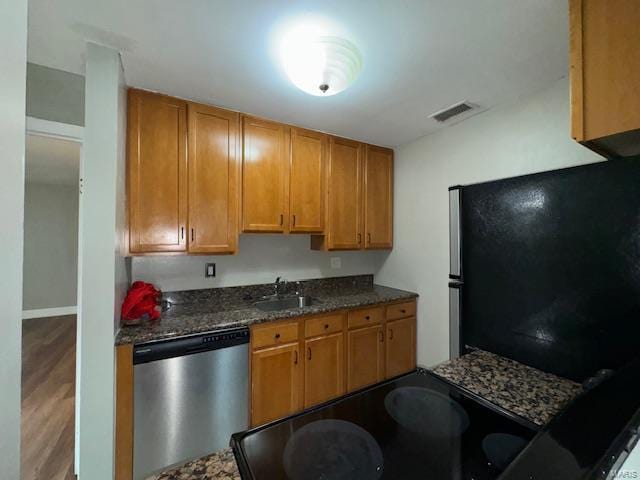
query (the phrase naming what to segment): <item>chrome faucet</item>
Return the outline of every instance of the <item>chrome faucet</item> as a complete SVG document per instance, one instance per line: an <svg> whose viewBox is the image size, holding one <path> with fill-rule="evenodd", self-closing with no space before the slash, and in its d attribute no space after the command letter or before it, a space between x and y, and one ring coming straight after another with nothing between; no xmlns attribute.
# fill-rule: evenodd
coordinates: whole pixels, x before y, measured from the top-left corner
<svg viewBox="0 0 640 480"><path fill-rule="evenodd" d="M281 288L287 285L287 280L279 276L278 276L275 281L274 286L275 292L275 296L281 296L282 292L281 293Z"/></svg>

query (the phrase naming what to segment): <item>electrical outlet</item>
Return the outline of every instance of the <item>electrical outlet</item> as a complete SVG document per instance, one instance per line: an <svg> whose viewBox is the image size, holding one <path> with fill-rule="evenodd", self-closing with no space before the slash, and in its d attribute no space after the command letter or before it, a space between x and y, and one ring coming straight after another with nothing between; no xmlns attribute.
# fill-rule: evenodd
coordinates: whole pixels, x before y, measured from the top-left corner
<svg viewBox="0 0 640 480"><path fill-rule="evenodd" d="M209 278L217 276L216 275L216 264L214 263L207 263L206 266L205 274L205 278Z"/></svg>
<svg viewBox="0 0 640 480"><path fill-rule="evenodd" d="M331 268L334 269L341 269L342 266L341 261L341 257L331 257L330 262Z"/></svg>

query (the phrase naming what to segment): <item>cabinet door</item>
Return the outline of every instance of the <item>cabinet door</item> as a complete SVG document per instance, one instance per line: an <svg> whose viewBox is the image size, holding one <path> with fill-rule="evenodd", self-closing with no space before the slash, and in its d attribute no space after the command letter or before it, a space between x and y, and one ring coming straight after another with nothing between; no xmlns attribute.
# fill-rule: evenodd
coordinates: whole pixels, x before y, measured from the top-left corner
<svg viewBox="0 0 640 480"><path fill-rule="evenodd" d="M188 112L189 130L189 228L188 251L195 253L234 253L237 247L238 227L239 179L239 114L198 104L189 104Z"/></svg>
<svg viewBox="0 0 640 480"><path fill-rule="evenodd" d="M334 334L306 340L305 345L305 376L304 403L305 409L344 394L344 346L343 339L345 335L341 332Z"/></svg>
<svg viewBox="0 0 640 480"><path fill-rule="evenodd" d="M298 342L252 352L251 375L252 379L251 386L251 412L252 426L260 425L275 419L287 416L299 410L301 405L302 371L299 364L299 345Z"/></svg>
<svg viewBox="0 0 640 480"><path fill-rule="evenodd" d="M393 377L411 371L416 368L416 338L415 334L416 322L415 316L386 323L386 378Z"/></svg>
<svg viewBox="0 0 640 480"><path fill-rule="evenodd" d="M134 253L159 252L177 252L186 250L187 196L187 159L186 102L169 97L137 90L129 90L128 107L128 192L130 251Z"/></svg>
<svg viewBox="0 0 640 480"><path fill-rule="evenodd" d="M637 91L640 84L640 2L636 0L570 0L570 59L572 126L572 137L579 141L592 141L605 152L630 156L640 154L640 96Z"/></svg>
<svg viewBox="0 0 640 480"><path fill-rule="evenodd" d="M393 151L388 149L366 145L364 198L365 198L364 214L365 220L365 249L377 249L392 248L393 226Z"/></svg>
<svg viewBox="0 0 640 480"><path fill-rule="evenodd" d="M328 223L327 232L328 250L341 250L358 249L362 247L362 215L363 211L362 192L362 180L363 144L345 139L332 138L330 142L330 150L328 174Z"/></svg>
<svg viewBox="0 0 640 480"><path fill-rule="evenodd" d="M286 232L288 225L288 161L290 129L285 125L244 116L243 126L243 232Z"/></svg>
<svg viewBox="0 0 640 480"><path fill-rule="evenodd" d="M370 327L357 329L348 332L347 349L348 347L347 362L347 388L349 392L381 381L384 377L384 367L383 362L384 348L384 336L382 324Z"/></svg>
<svg viewBox="0 0 640 480"><path fill-rule="evenodd" d="M290 232L315 233L324 231L325 207L325 170L328 147L327 135L321 133L295 128L291 128L290 188Z"/></svg>

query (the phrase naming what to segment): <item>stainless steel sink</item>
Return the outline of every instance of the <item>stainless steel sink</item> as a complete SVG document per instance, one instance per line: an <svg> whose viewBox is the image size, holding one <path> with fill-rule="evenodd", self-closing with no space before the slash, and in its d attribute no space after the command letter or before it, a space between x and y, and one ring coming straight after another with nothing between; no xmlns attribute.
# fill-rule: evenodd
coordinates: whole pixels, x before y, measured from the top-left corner
<svg viewBox="0 0 640 480"><path fill-rule="evenodd" d="M318 300L309 296L295 296L293 297L280 297L261 300L254 304L257 309L264 311L274 311L305 307L318 303Z"/></svg>

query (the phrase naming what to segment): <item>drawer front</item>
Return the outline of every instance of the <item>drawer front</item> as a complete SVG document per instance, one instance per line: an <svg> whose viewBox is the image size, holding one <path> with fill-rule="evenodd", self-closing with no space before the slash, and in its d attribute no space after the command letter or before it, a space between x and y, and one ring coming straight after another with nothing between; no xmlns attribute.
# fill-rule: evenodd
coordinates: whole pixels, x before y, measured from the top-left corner
<svg viewBox="0 0 640 480"><path fill-rule="evenodd" d="M378 324L383 322L385 309L382 307L371 308L351 311L348 314L348 328L354 328Z"/></svg>
<svg viewBox="0 0 640 480"><path fill-rule="evenodd" d="M416 304L415 300L410 302L400 303L387 306L387 320L391 320L403 318L413 316L415 316L416 312Z"/></svg>
<svg viewBox="0 0 640 480"><path fill-rule="evenodd" d="M290 322L288 323L281 323L255 327L252 330L252 346L254 350L256 349L298 341L298 322Z"/></svg>
<svg viewBox="0 0 640 480"><path fill-rule="evenodd" d="M343 313L330 315L325 316L310 318L305 321L305 337L307 338L327 334L337 333L343 331Z"/></svg>

